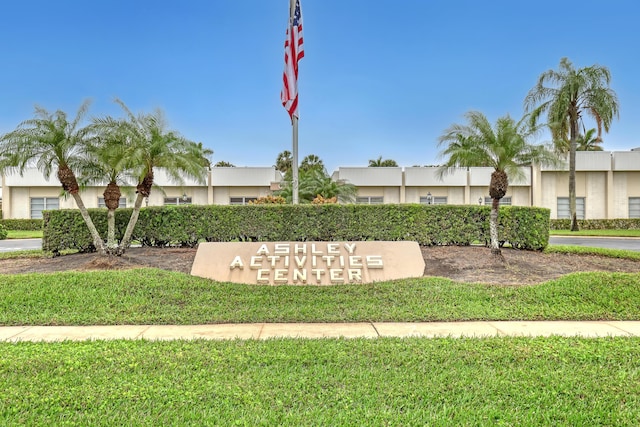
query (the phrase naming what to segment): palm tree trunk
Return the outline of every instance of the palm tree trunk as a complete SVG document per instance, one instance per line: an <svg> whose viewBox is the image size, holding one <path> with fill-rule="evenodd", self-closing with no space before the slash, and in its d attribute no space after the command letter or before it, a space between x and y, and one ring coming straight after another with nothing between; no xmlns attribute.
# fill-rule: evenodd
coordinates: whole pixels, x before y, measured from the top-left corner
<svg viewBox="0 0 640 427"><path fill-rule="evenodd" d="M72 195L89 230L93 240L94 245L97 251L102 255L106 255L104 243L97 230L80 196L77 192L72 192L71 195Z"/></svg>
<svg viewBox="0 0 640 427"><path fill-rule="evenodd" d="M115 238L115 210L109 209L107 215L107 253L112 254L117 253L118 245Z"/></svg>
<svg viewBox="0 0 640 427"><path fill-rule="evenodd" d="M570 139L569 172L569 200L570 204L571 226L570 231L579 231L579 227L577 222L576 203L576 161L577 139L577 117L574 121L573 117L571 120Z"/></svg>
<svg viewBox="0 0 640 427"><path fill-rule="evenodd" d="M119 252L120 255L124 253L126 249L128 249L131 243L132 235L134 229L138 219L140 210L144 199L144 196L139 192L135 201L134 208L129 221L120 245Z"/></svg>
<svg viewBox="0 0 640 427"><path fill-rule="evenodd" d="M491 255L501 256L501 250L498 243L498 219L499 199L493 197L492 202L492 206L490 216L490 237Z"/></svg>

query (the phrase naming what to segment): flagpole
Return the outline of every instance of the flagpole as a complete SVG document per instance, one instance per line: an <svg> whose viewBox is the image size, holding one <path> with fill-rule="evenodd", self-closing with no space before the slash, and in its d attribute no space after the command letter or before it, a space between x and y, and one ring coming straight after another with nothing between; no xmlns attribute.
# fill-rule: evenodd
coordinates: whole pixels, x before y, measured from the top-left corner
<svg viewBox="0 0 640 427"><path fill-rule="evenodd" d="M298 159L298 117L295 115L292 116L292 204L299 204L299 182ZM292 21L295 11L295 4L296 0L290 0L290 18Z"/></svg>
<svg viewBox="0 0 640 427"><path fill-rule="evenodd" d="M297 106L298 98L297 84L298 74L298 61L304 56L302 32L302 21L299 0L289 0L290 6L289 24L287 32L287 40L285 40L285 69L283 77L284 81L284 85L281 94L283 104L291 116L292 128L292 163L291 167L292 177L292 204L299 204L299 182L298 159L298 110Z"/></svg>
<svg viewBox="0 0 640 427"><path fill-rule="evenodd" d="M294 115L292 118L292 204L299 204L299 182L298 159L298 117Z"/></svg>

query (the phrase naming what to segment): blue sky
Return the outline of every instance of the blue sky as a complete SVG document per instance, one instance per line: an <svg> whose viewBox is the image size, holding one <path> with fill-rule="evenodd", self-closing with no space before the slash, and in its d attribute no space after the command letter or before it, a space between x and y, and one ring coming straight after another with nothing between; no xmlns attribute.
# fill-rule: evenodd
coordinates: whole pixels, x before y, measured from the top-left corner
<svg viewBox="0 0 640 427"><path fill-rule="evenodd" d="M620 104L620 116L604 140L604 150L626 150L640 146L640 30L640 3L634 0L564 2L551 0L533 2L450 0L301 0L304 26L305 57L300 64L300 104L299 145L300 157L316 153L331 172L339 166L365 166L377 156L394 159L402 166L433 164L438 162L437 139L450 124L461 122L466 111L479 109L493 121L504 114L521 118L523 99L542 72L557 67L561 58L566 56L578 67L597 64L609 67ZM280 101L283 64L283 45L288 16L288 0L57 0L4 1L0 9L0 36L3 41L0 74L0 132L12 131L20 121L32 117L35 104L52 111L62 109L72 116L85 98L93 99L90 115L121 115L112 99L119 97L136 113L162 108L172 129L215 150L213 161L226 160L238 166L272 166L278 153L291 148L291 123Z"/></svg>

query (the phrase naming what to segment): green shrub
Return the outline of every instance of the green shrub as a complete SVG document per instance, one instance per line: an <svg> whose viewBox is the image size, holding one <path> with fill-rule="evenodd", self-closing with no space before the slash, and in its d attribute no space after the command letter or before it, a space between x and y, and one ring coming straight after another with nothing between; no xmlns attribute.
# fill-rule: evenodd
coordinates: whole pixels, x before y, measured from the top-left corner
<svg viewBox="0 0 640 427"><path fill-rule="evenodd" d="M636 230L640 229L640 218L632 218L628 219L600 219L578 220L578 225L581 230L596 230L611 229L622 230L631 229ZM550 230L570 230L571 219L554 219L550 221Z"/></svg>
<svg viewBox="0 0 640 427"><path fill-rule="evenodd" d="M404 240L415 241L422 245L468 245L478 242L488 245L490 207L470 205L429 205L407 204L365 205L345 204L294 205L267 204L247 206L226 205L149 207L142 209L132 237L144 245L153 246L195 246L201 241L373 241L391 241ZM519 249L540 250L547 246L549 227L549 210L540 207L500 207L499 226L500 241ZM63 249L94 250L89 232L78 210L44 211L43 250L58 251ZM89 213L101 235L106 237L106 209L90 209ZM129 220L131 209L117 209L116 214L116 238L120 239Z"/></svg>
<svg viewBox="0 0 640 427"><path fill-rule="evenodd" d="M7 238L7 234L8 234L6 229L5 228L1 223L0 226L0 240L3 240Z"/></svg>
<svg viewBox="0 0 640 427"><path fill-rule="evenodd" d="M0 225L2 225L8 230L30 230L35 231L43 229L43 219L0 219Z"/></svg>

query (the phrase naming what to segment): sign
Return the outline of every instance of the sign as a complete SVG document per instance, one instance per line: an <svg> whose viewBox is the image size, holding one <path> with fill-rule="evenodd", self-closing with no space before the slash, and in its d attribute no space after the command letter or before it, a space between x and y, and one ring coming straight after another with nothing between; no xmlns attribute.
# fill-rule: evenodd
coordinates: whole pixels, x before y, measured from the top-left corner
<svg viewBox="0 0 640 427"><path fill-rule="evenodd" d="M249 284L263 284L320 285L366 283L423 276L425 265L418 242L400 241L361 241L357 242L244 242L200 243L190 274L219 281Z"/></svg>

